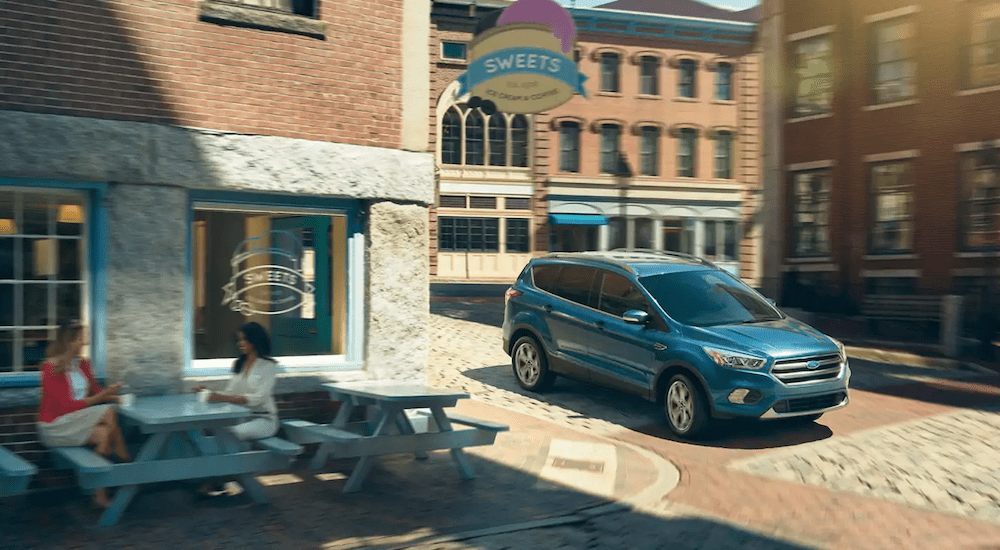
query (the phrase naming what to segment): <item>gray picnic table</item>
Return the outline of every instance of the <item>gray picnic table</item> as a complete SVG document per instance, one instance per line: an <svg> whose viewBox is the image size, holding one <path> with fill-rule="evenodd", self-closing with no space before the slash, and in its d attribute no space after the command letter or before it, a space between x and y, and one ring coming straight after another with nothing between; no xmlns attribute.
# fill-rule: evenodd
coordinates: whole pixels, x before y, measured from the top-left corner
<svg viewBox="0 0 1000 550"><path fill-rule="evenodd" d="M51 450L60 462L76 470L79 483L84 490L102 487L119 487L110 507L102 514L98 525L105 527L115 525L142 485L161 482L219 477L235 477L255 502L268 503L264 488L251 474L287 468L291 462L290 453L277 452L273 449L252 449L250 445L237 439L224 428L242 422L252 414L248 408L228 403L200 403L194 394L138 397L132 406L118 408L125 425L133 425L149 436L131 463L113 463L83 447L56 447Z"/></svg>
<svg viewBox="0 0 1000 550"><path fill-rule="evenodd" d="M357 492L367 476L377 455L412 453L419 459L425 459L427 451L448 449L463 479L474 478L474 471L462 449L466 447L494 444L497 432L509 430L509 426L446 412L445 408L454 407L460 399L470 398L467 393L417 384L388 381L356 381L324 384L332 400L342 402L337 414L329 425L321 425L299 420L287 420L282 423L286 433L291 440L301 444L320 443L311 465L313 469L321 469L329 458L360 458L343 489L345 493ZM428 418L428 430L418 434L406 411L415 409ZM360 423L349 423L353 412L360 407L371 407L371 420ZM472 428L455 430L453 424L459 424Z"/></svg>
<svg viewBox="0 0 1000 550"><path fill-rule="evenodd" d="M33 476L37 474L38 467L0 445L0 497L13 496L25 492Z"/></svg>

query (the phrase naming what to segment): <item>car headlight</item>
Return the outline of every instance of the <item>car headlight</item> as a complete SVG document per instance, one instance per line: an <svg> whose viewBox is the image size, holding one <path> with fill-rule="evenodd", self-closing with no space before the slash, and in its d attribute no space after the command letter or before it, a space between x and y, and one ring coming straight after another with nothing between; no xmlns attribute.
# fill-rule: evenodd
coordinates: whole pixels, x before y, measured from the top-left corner
<svg viewBox="0 0 1000 550"><path fill-rule="evenodd" d="M765 359L731 351L704 347L704 350L719 366L736 369L757 370L763 367L766 363Z"/></svg>
<svg viewBox="0 0 1000 550"><path fill-rule="evenodd" d="M837 346L840 357L841 363L847 360L846 348L843 343L838 340L834 338L830 338Z"/></svg>

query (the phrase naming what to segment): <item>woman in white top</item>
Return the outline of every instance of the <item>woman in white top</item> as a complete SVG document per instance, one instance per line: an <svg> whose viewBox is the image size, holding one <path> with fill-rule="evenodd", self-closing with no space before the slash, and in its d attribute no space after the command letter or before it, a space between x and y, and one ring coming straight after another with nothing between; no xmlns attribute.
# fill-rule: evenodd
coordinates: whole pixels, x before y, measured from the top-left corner
<svg viewBox="0 0 1000 550"><path fill-rule="evenodd" d="M270 339L265 329L255 321L242 326L236 335L240 353L233 366L233 375L223 392L212 392L208 398L208 402L229 402L247 407L254 413L252 419L229 428L240 441L268 438L275 435L279 428L278 413L273 394L278 364L270 357L271 349ZM197 386L194 391L202 391L205 386Z"/></svg>

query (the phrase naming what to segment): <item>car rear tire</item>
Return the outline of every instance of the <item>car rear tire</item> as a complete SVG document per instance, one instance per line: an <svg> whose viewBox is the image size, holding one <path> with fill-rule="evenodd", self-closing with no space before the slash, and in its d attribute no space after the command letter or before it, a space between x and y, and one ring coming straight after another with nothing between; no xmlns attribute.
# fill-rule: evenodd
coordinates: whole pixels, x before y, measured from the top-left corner
<svg viewBox="0 0 1000 550"><path fill-rule="evenodd" d="M668 382L662 397L662 405L667 425L676 436L685 439L694 439L704 434L711 421L707 404L699 388L687 374L675 374Z"/></svg>
<svg viewBox="0 0 1000 550"><path fill-rule="evenodd" d="M515 378L521 387L527 390L535 392L542 392L550 388L555 380L555 374L548 369L548 361L543 347L533 336L522 336L515 343L512 349L511 358L512 366Z"/></svg>

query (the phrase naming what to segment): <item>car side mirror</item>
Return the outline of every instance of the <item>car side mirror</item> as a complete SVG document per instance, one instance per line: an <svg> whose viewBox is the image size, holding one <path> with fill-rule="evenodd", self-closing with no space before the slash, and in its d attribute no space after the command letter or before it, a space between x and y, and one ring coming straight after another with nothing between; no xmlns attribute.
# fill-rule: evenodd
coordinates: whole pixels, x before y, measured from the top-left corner
<svg viewBox="0 0 1000 550"><path fill-rule="evenodd" d="M629 310L622 315L625 322L630 324L645 325L649 322L649 314L640 310Z"/></svg>
<svg viewBox="0 0 1000 550"><path fill-rule="evenodd" d="M768 298L767 297L767 302L774 307L777 308L777 305L775 300Z"/></svg>

